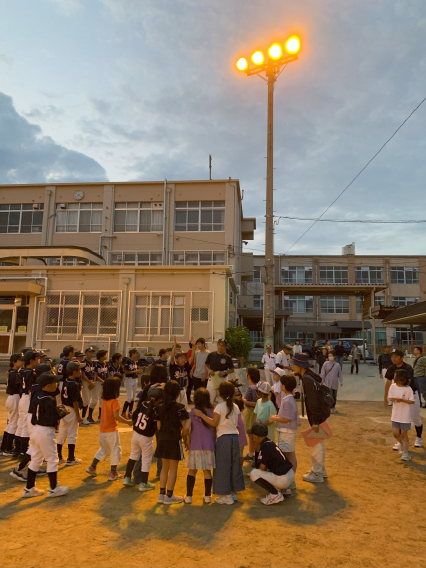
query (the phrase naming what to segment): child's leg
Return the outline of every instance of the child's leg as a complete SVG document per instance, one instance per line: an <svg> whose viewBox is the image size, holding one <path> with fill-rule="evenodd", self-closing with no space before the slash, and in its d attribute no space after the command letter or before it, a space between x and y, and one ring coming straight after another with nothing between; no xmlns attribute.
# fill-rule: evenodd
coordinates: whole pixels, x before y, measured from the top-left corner
<svg viewBox="0 0 426 568"><path fill-rule="evenodd" d="M283 452L285 456L290 462L295 473L297 469L297 460L295 452L294 451L292 452Z"/></svg>
<svg viewBox="0 0 426 568"><path fill-rule="evenodd" d="M171 460L167 459L163 459L162 462L162 468L160 476L160 494L164 494L164 496L166 492L166 488L168 481L168 477L169 473L170 463Z"/></svg>
<svg viewBox="0 0 426 568"><path fill-rule="evenodd" d="M212 485L212 474L210 470L203 470L204 477L205 491L204 495L207 497L211 497Z"/></svg>
<svg viewBox="0 0 426 568"><path fill-rule="evenodd" d="M108 442L110 449L110 457L111 473L117 473L117 467L120 461L121 457L121 450L119 436L118 431L113 432L109 432L105 434L108 436Z"/></svg>
<svg viewBox="0 0 426 568"><path fill-rule="evenodd" d="M409 441L408 434L408 430L401 430L401 444L403 453L408 453L409 447Z"/></svg>
<svg viewBox="0 0 426 568"><path fill-rule="evenodd" d="M169 497L173 494L173 490L176 482L179 461L177 460L169 460L169 469L167 483L167 493Z"/></svg>
<svg viewBox="0 0 426 568"><path fill-rule="evenodd" d="M142 439L140 443L141 445L141 453L142 457L141 464L142 479L141 480L145 485L148 481L149 473L152 461L153 451L153 438L141 436Z"/></svg>
<svg viewBox="0 0 426 568"><path fill-rule="evenodd" d="M394 436L398 442L401 442L401 430L398 428L392 428L392 432Z"/></svg>
<svg viewBox="0 0 426 568"><path fill-rule="evenodd" d="M141 454L141 449L139 443L139 435L135 432L133 435L131 442L131 450L128 462L127 463L125 475L126 478L131 478L132 472L137 461L140 460Z"/></svg>
<svg viewBox="0 0 426 568"><path fill-rule="evenodd" d="M254 439L252 434L247 434L248 444L248 455L250 456L254 456L255 450L255 446Z"/></svg>
<svg viewBox="0 0 426 568"><path fill-rule="evenodd" d="M194 488L197 471L196 469L190 469L188 470L187 479L187 489L186 494L189 498L193 496L193 488Z"/></svg>

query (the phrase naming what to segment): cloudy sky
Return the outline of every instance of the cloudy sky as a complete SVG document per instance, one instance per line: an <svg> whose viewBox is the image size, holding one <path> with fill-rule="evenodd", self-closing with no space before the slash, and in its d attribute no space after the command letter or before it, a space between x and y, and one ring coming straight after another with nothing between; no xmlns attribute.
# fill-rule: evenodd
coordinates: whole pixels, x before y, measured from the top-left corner
<svg viewBox="0 0 426 568"><path fill-rule="evenodd" d="M422 0L297 0L213 0L0 0L0 183L198 179L208 179L208 154L213 154L213 178L239 177L244 193L244 214L257 217L259 231L248 249L256 253L263 249L263 217L259 197L264 194L266 161L266 84L257 77L248 78L234 70L236 58L297 33L304 44L298 61L290 64L280 77L275 90L275 214L317 218L426 95L426 2ZM426 102L326 215L330 219L425 219L426 171ZM426 225L362 225L319 223L291 250L291 254L340 253L342 245L355 241L358 254L425 254ZM276 229L276 253L287 251L311 223L281 220Z"/></svg>

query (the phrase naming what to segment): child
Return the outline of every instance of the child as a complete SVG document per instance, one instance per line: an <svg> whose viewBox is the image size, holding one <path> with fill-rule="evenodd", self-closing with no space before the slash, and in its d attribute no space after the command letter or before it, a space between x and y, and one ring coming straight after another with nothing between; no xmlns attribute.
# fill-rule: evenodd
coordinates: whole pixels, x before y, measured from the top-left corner
<svg viewBox="0 0 426 568"><path fill-rule="evenodd" d="M272 371L271 372L272 378L275 384L273 386L273 390L276 398L275 402L278 408L280 407L281 403L281 399L280 378L286 374L286 370L283 369L279 367L277 367Z"/></svg>
<svg viewBox="0 0 426 568"><path fill-rule="evenodd" d="M123 360L123 357L121 353L114 353L111 359L111 362L107 365L108 369L108 375L111 377L121 375L123 375L124 371L124 368L122 364Z"/></svg>
<svg viewBox="0 0 426 568"><path fill-rule="evenodd" d="M91 392L95 386L95 371L94 366L93 355L95 350L92 346L85 349L85 356L83 361L85 365L82 372L82 399L83 403L82 414L83 421L82 422L83 425L88 425L91 423L86 417L86 415L91 398ZM94 421L92 418L92 424Z"/></svg>
<svg viewBox="0 0 426 568"><path fill-rule="evenodd" d="M28 413L30 401L31 388L36 383L36 376L34 370L38 363L38 352L31 351L27 351L24 356L24 367L20 369L21 389L21 398L19 402L19 411L18 426L15 435L15 448L14 455L23 457L27 451L29 442L28 417Z"/></svg>
<svg viewBox="0 0 426 568"><path fill-rule="evenodd" d="M162 459L162 467L160 477L160 493L158 497L158 503L168 504L181 503L184 497L174 495L173 492L176 481L179 461L184 459L181 440L183 434L185 437L190 426L189 416L183 404L177 402L181 393L181 387L176 381L171 380L164 386L164 394L163 403L155 409L155 415L157 422L158 433L157 438L157 447L154 456Z"/></svg>
<svg viewBox="0 0 426 568"><path fill-rule="evenodd" d="M240 413L238 419L237 426L239 443L240 451L240 462L243 467L244 464L244 459L243 452L244 454L244 449L248 442L243 419L241 414L244 410L244 403L241 398L234 396L233 402L239 407Z"/></svg>
<svg viewBox="0 0 426 568"><path fill-rule="evenodd" d="M19 413L19 407L21 387L20 388L21 382L19 374L19 370L23 365L23 357L19 354L13 354L10 358L10 366L8 375L6 392L8 396L6 401L6 405L8 412L7 425L4 432L0 450L0 454L7 456L12 456L13 443L18 425Z"/></svg>
<svg viewBox="0 0 426 568"><path fill-rule="evenodd" d="M108 377L108 369L106 361L107 357L107 350L99 350L96 355L97 359L94 363L94 369L95 383L94 387L91 391L91 398L89 407L88 422L94 425L93 412L98 402L99 405L99 414L96 422L101 421L103 383Z"/></svg>
<svg viewBox="0 0 426 568"><path fill-rule="evenodd" d="M331 350L328 354L328 360L323 365L321 369L320 375L323 380L323 384L330 389L330 393L333 397L334 401L334 405L331 409L331 413L336 413L337 411L336 406L338 385L342 386L343 382L342 369L339 363L335 362L335 352Z"/></svg>
<svg viewBox="0 0 426 568"><path fill-rule="evenodd" d="M121 407L118 399L120 391L121 379L118 377L107 378L103 383L103 391L102 395L104 412L102 412L101 418L99 439L100 443L100 448L96 454L91 465L85 471L93 476L97 476L96 468L99 461L104 461L109 454L110 458L111 471L107 481L114 481L123 477L116 471L121 458L121 450L118 429L118 423L119 421L131 426L133 425L132 421L124 418L118 413Z"/></svg>
<svg viewBox="0 0 426 568"><path fill-rule="evenodd" d="M210 400L210 395L206 388L199 388L195 391L194 400L195 407L189 413L191 421L191 432L188 436L187 444L189 447L188 459L187 492L185 498L185 503L192 503L193 490L196 476L198 470L202 470L204 475L204 481L205 489L203 498L205 503L211 503L212 475L212 470L216 469L215 456L215 445L216 431L199 417L195 416L194 411L198 409L210 418L213 418L213 406Z"/></svg>
<svg viewBox="0 0 426 568"><path fill-rule="evenodd" d="M86 364L72 361L67 364L67 373L68 377L64 379L61 392L61 403L71 411L60 422L57 440L57 448L59 460L59 464L66 463L67 466L79 465L83 461L75 457L75 448L78 432L79 425L83 420L80 415L80 407L82 407L81 388L79 381L81 376L81 370ZM68 458L66 461L62 455L62 447L68 437Z"/></svg>
<svg viewBox="0 0 426 568"><path fill-rule="evenodd" d="M47 468L50 484L50 488L48 493L48 497L55 497L64 495L69 491L69 487L60 486L57 480L58 463L59 461L56 447L55 430L60 419L68 414L69 410L64 407L56 407L56 401L52 397L52 393L56 391L59 377L50 373L42 373L38 379L39 384L42 390L37 392L32 415L32 422L34 427L31 433L31 461L28 468L28 476L26 486L23 491L22 497L27 498L40 496L44 494L44 490L39 490L35 485L36 476L44 457L47 462Z"/></svg>
<svg viewBox="0 0 426 568"><path fill-rule="evenodd" d="M164 393L164 387L161 383L149 387L148 396L148 401L140 401L135 411L132 415L133 428L134 432L132 439L130 457L127 464L125 476L123 483L124 486L133 486L131 479L132 472L138 460L140 461L141 480L139 486L139 491L143 492L155 489L155 485L148 482L149 473L152 461L153 449L153 440L157 425L154 414L154 408L162 402Z"/></svg>
<svg viewBox="0 0 426 568"><path fill-rule="evenodd" d="M188 386L189 379L195 354L195 349L191 349L191 354L188 361L186 354L179 351L177 351L177 340L175 335L174 340L174 345L171 353L170 372L170 379L176 381L180 386L180 395L177 401L185 406L186 410L188 406L188 402L186 390ZM192 336L191 343L195 345L195 340Z"/></svg>
<svg viewBox="0 0 426 568"><path fill-rule="evenodd" d="M402 454L401 459L405 461L410 461L411 457L408 453L409 445L408 432L411 427L411 416L410 405L415 404L413 390L409 387L410 379L408 372L404 369L396 369L394 376L394 383L390 386L388 395L390 400L393 404L392 411L392 424L393 434L397 441L401 444L402 450Z"/></svg>
<svg viewBox="0 0 426 568"><path fill-rule="evenodd" d="M259 398L254 409L254 422L262 423L268 427L268 438L275 442L275 422L268 422L269 417L276 414L278 408L275 403L275 396L269 383L263 382L258 385L258 390L257 390Z"/></svg>
<svg viewBox="0 0 426 568"><path fill-rule="evenodd" d="M214 417L210 418L200 410L194 408L194 415L198 416L211 426L217 428L216 455L216 469L213 481L213 492L220 496L215 499L215 503L232 505L238 499L237 492L245 489L244 479L239 454L239 446L237 425L240 412L238 406L232 402L235 394L235 388L233 384L228 381L223 381L219 386L219 395L224 402L218 404L214 410Z"/></svg>
<svg viewBox="0 0 426 568"><path fill-rule="evenodd" d="M137 383L138 375L143 371L138 369L137 360L139 356L139 351L135 348L131 348L129 351L129 357L125 358L124 363L124 384L127 396L124 405L121 417L126 418L126 411L128 412L127 416L130 420L132 414L137 387Z"/></svg>
<svg viewBox="0 0 426 568"><path fill-rule="evenodd" d="M246 408L244 416L244 420L246 431L250 430L254 422L254 409L256 405L258 397L257 392L257 385L260 380L260 373L258 369L252 368L247 369L246 379L249 385L244 397L242 399ZM245 461L249 461L253 460L255 451L254 450L254 441L252 436L248 434L248 453L244 458Z"/></svg>

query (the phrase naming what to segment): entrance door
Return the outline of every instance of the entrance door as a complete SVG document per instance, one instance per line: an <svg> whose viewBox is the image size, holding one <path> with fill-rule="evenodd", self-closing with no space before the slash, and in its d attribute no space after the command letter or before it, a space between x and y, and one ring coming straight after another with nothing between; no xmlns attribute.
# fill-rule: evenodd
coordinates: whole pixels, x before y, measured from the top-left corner
<svg viewBox="0 0 426 568"><path fill-rule="evenodd" d="M16 308L13 306L0 306L0 354L4 354L8 355L12 354L13 339L16 316Z"/></svg>

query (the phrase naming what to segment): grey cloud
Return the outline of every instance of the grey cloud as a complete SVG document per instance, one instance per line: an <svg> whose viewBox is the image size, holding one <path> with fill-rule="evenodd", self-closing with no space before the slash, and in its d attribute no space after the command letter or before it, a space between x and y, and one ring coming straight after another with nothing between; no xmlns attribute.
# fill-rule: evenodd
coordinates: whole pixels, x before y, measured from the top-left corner
<svg viewBox="0 0 426 568"><path fill-rule="evenodd" d="M3 64L11 65L13 62L13 58L10 57L5 55L6 54L0 54L0 63L5 63Z"/></svg>

